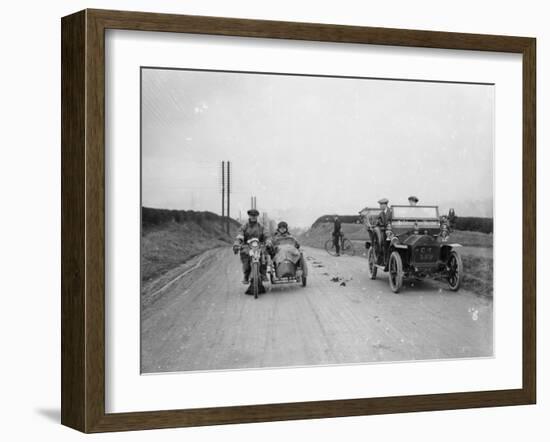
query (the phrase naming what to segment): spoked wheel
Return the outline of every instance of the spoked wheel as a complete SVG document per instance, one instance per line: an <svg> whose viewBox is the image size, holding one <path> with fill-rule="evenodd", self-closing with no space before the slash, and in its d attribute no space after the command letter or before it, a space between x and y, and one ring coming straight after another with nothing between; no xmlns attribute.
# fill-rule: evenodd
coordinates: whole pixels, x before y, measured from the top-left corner
<svg viewBox="0 0 550 442"><path fill-rule="evenodd" d="M271 292L272 288L272 280L270 276L268 276L263 282L263 286L264 288L267 293Z"/></svg>
<svg viewBox="0 0 550 442"><path fill-rule="evenodd" d="M376 255L373 247L371 246L368 250L368 270L369 278L373 280L376 279L377 275L377 271L378 269L376 265Z"/></svg>
<svg viewBox="0 0 550 442"><path fill-rule="evenodd" d="M325 249L330 255L335 256L336 256L336 250L335 245L333 239L330 239L325 242Z"/></svg>
<svg viewBox="0 0 550 442"><path fill-rule="evenodd" d="M391 289L394 293L398 293L402 286L403 282L403 268L402 261L401 257L397 251L395 251L390 255L389 264L389 281Z"/></svg>
<svg viewBox="0 0 550 442"><path fill-rule="evenodd" d="M252 264L251 277L251 281L252 295L253 293L255 299L259 298L258 297L260 284L260 279L259 264L256 262Z"/></svg>
<svg viewBox="0 0 550 442"><path fill-rule="evenodd" d="M458 291L460 287L461 282L462 268L463 268L461 256L455 251L452 251L449 257L447 264L447 279L450 290L454 291Z"/></svg>
<svg viewBox="0 0 550 442"><path fill-rule="evenodd" d="M352 242L348 239L344 239L342 246L342 253L346 254L350 256L353 256L355 252Z"/></svg>

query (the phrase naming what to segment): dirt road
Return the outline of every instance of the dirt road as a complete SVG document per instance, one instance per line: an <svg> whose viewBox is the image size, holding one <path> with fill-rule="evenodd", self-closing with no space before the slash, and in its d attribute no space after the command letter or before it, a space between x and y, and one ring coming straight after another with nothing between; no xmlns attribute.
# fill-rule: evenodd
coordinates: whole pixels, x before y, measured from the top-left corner
<svg viewBox="0 0 550 442"><path fill-rule="evenodd" d="M493 301L465 291L449 292L443 284L431 281L406 283L399 294L391 293L385 273L374 281L367 279L366 260L360 257L331 257L322 249L304 248L310 272L306 289L298 285L276 286L257 300L244 294L245 286L241 284L240 261L228 247L207 252L147 287L144 294L141 321L142 373L179 371L315 365L491 356L493 352Z"/></svg>

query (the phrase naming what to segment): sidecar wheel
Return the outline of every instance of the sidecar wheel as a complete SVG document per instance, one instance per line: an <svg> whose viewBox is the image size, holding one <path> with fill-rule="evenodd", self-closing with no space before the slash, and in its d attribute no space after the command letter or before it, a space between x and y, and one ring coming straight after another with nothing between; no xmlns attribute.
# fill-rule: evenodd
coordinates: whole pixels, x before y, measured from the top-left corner
<svg viewBox="0 0 550 442"><path fill-rule="evenodd" d="M302 282L301 280L302 286L302 287L306 287L307 283L307 278L306 276L302 276Z"/></svg>

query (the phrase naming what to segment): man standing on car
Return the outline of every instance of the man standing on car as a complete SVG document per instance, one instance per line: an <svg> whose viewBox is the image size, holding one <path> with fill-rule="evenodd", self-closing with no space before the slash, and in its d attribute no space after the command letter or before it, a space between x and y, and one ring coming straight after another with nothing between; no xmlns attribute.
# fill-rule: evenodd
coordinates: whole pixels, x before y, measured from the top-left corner
<svg viewBox="0 0 550 442"><path fill-rule="evenodd" d="M377 219L377 222L374 230L376 234L381 253L382 256L378 257L380 263L382 257L385 263L386 260L386 256L388 248L386 237L386 227L391 220L391 211L388 205L389 202L387 198L383 198L378 201L381 211Z"/></svg>
<svg viewBox="0 0 550 442"><path fill-rule="evenodd" d="M419 200L416 196L412 195L413 196L409 196L408 201L410 206L416 206L419 201Z"/></svg>
<svg viewBox="0 0 550 442"><path fill-rule="evenodd" d="M333 243L335 247L336 252L336 256L340 256L340 245L342 236L341 227L341 223L337 215L334 217L333 226L333 230L332 234L333 238Z"/></svg>
<svg viewBox="0 0 550 442"><path fill-rule="evenodd" d="M243 279L243 284L248 284L251 269L250 264L249 249L247 241L252 238L257 238L261 244L265 244L267 237L264 232L264 228L258 221L259 212L255 209L251 209L247 211L249 218L247 223L241 226L241 227L234 243L233 248L234 253L237 254L240 250L240 258L242 263ZM265 265L260 266L260 270L264 275L265 271Z"/></svg>

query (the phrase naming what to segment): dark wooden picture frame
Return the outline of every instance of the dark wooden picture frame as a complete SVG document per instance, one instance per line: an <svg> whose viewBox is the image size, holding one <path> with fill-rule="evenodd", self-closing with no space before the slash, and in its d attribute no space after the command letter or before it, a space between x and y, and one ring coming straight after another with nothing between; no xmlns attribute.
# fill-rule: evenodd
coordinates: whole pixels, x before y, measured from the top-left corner
<svg viewBox="0 0 550 442"><path fill-rule="evenodd" d="M62 401L61 420L63 424L84 432L97 432L333 417L528 404L536 402L536 94L536 40L532 38L302 23L99 10L85 10L62 18L62 330ZM105 412L105 125L105 29L135 30L365 44L501 52L522 54L523 76L523 322L522 350L523 384L520 389L305 402L109 414Z"/></svg>

